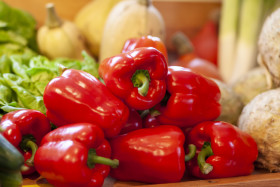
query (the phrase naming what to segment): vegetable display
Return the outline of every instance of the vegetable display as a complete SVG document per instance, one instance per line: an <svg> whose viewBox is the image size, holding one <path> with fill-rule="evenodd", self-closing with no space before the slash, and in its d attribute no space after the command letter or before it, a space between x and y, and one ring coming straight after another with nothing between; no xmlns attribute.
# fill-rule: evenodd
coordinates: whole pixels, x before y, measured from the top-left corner
<svg viewBox="0 0 280 187"><path fill-rule="evenodd" d="M275 0L228 0L223 2L221 10L221 16L219 34L219 44L218 65L220 69L221 74L225 82L229 83L233 83L241 77L245 75L251 69L256 66L257 62L257 51L259 50L257 44L262 24L264 19L278 6ZM269 34L269 38L274 38L273 36Z"/></svg>
<svg viewBox="0 0 280 187"><path fill-rule="evenodd" d="M104 137L103 131L95 124L83 123L77 123L75 124L70 124L56 129L46 135L43 139L40 146L35 155L35 166L38 172L48 180L52 184L56 186L102 186L104 179L109 173L110 167L105 164L115 166L119 165L117 161L112 161L108 159L111 155L111 149L109 143Z"/></svg>
<svg viewBox="0 0 280 187"><path fill-rule="evenodd" d="M167 78L166 77L167 90L165 98L161 102L161 103L155 106L155 109L159 111L160 115L156 116L161 124L171 125L175 125L179 127L192 127L199 123L205 121L214 120L220 115L221 109L219 101L220 97L220 92L219 88L215 82L191 71L189 69L177 66L169 66Z"/></svg>
<svg viewBox="0 0 280 187"><path fill-rule="evenodd" d="M267 17L261 30L261 31L258 43L258 47L259 51L258 56L258 62L269 72L267 75L269 82L269 87L275 88L279 87L280 83L279 79L280 75L279 70L279 59L278 57L279 53L278 42L280 38L278 35L278 31L279 27L277 23L278 23L280 15L280 9L276 9L271 15Z"/></svg>
<svg viewBox="0 0 280 187"><path fill-rule="evenodd" d="M236 92L231 86L221 81L213 79L220 89L221 95L219 102L221 106L221 113L217 119L215 120L219 121L223 121L236 125L240 115L245 103L243 101L241 95ZM246 92L246 89L242 90L242 91Z"/></svg>
<svg viewBox="0 0 280 187"><path fill-rule="evenodd" d="M22 180L21 169L24 163L24 159L22 155L20 153L8 140L4 138L4 137L0 132L0 182L0 186L5 187L17 187L22 184Z"/></svg>
<svg viewBox="0 0 280 187"><path fill-rule="evenodd" d="M120 134L125 134L132 131L139 129L141 129L143 127L142 123L142 119L140 115L137 110L133 109L130 109L129 114L129 116L126 123L125 124L122 128Z"/></svg>
<svg viewBox="0 0 280 187"><path fill-rule="evenodd" d="M262 93L253 98L243 109L238 122L238 127L243 131L249 134L253 137L256 142L258 146L259 156L256 162L256 166L260 168L264 168L272 172L280 172L279 164L280 162L279 157L280 153L278 148L280 136L279 135L280 126L279 125L280 99L279 95L280 91L279 87Z"/></svg>
<svg viewBox="0 0 280 187"><path fill-rule="evenodd" d="M176 49L176 52L178 55L177 59L170 63L172 65L182 66L183 67L188 68L195 72L211 78L214 78L222 81L222 77L219 72L219 70L215 64L212 64L215 62L211 62L198 56L196 52L196 50L191 42L186 35L181 32L176 32L172 37L172 43Z"/></svg>
<svg viewBox="0 0 280 187"><path fill-rule="evenodd" d="M191 175L201 178L207 179L208 178L215 178L230 177L248 175L252 173L254 169L254 161L256 161L258 154L257 144L253 138L247 133L243 132L235 126L225 122L220 121L216 121L212 122L206 121L196 126L188 133L187 138L187 144L194 144L197 148L198 151L196 159L187 162L187 167Z"/></svg>
<svg viewBox="0 0 280 187"><path fill-rule="evenodd" d="M165 30L164 19L151 0L94 0L78 13L75 22L80 30L74 25L56 15L53 4L47 4L48 15L45 23L52 28L40 27L29 13L11 7L0 1L0 186L11 187L23 185L36 178L57 187L93 186L98 187L107 186L107 183L135 182L153 184L169 183L175 186L177 182L200 179L213 179L251 175L255 168L264 168L271 172L279 172L279 117L280 109L278 65L279 49L277 42L279 31L277 26L279 9L266 19L259 38L259 53L257 57L255 41L260 23L280 1L248 0L223 1L220 25L208 22L188 39L185 31ZM256 61L262 66L250 71ZM217 25L220 31L218 39Z"/></svg>
<svg viewBox="0 0 280 187"><path fill-rule="evenodd" d="M86 40L86 42L89 47L90 52L98 59L100 51L100 49L101 41L106 20L112 8L118 3L122 1L123 0L93 0L95 1L91 1L83 7L82 8L76 15L74 19L74 22L82 33Z"/></svg>
<svg viewBox="0 0 280 187"><path fill-rule="evenodd" d="M158 183L177 182L182 179L185 169L184 141L185 139L183 132L179 128L174 126L163 125L157 127L137 130L117 137L112 139L110 142L112 150L112 158L119 160L119 166L111 169L110 176L111 176L119 180L130 181L137 181L151 183Z"/></svg>
<svg viewBox="0 0 280 187"><path fill-rule="evenodd" d="M85 40L83 36L75 24L71 21L65 20L60 19L56 13L54 4L51 3L46 4L47 15L45 25L41 26L38 30L37 37L38 46L41 53L51 59L62 57L66 58L79 59L83 59L82 51L87 51L87 46L86 48Z"/></svg>
<svg viewBox="0 0 280 187"><path fill-rule="evenodd" d="M101 64L99 68L99 73L104 82L111 92L121 99L130 107L139 110L145 110L150 108L154 106L160 102L163 98L165 94L166 90L166 86L165 79L167 75L167 63L164 56L159 51L151 47L146 48L137 48L133 50L126 53L120 54L104 60Z"/></svg>
<svg viewBox="0 0 280 187"><path fill-rule="evenodd" d="M167 62L168 62L168 55L166 47L163 41L158 37L150 35L146 35L148 36L144 36L137 38L132 38L127 40L124 44L122 51L122 53L125 53L130 51L136 48L145 47L153 47L160 51L164 56Z"/></svg>
<svg viewBox="0 0 280 187"><path fill-rule="evenodd" d="M5 2L1 1L0 4L0 24L1 22L0 31L0 55L2 56L3 54L7 55L16 53L25 54L31 54L38 51L36 40L36 22L32 15L25 11L19 9L13 8L6 4Z"/></svg>
<svg viewBox="0 0 280 187"><path fill-rule="evenodd" d="M60 59L50 60L43 56L31 56L15 54L10 56L3 55L0 59L0 116L8 112L25 108L30 109L34 109L46 114L46 109L43 100L43 96L44 90L49 81L56 77L60 75L61 69L62 66L68 68L79 69L88 72L94 76L98 77L98 64L88 54L84 52L83 55L85 60L81 61L68 59Z"/></svg>
<svg viewBox="0 0 280 187"><path fill-rule="evenodd" d="M217 17L218 11L216 11L212 13L212 18L209 18L209 19L202 27L199 31L191 40L195 49L195 53L201 58L213 63L217 66L218 64L218 19Z"/></svg>
<svg viewBox="0 0 280 187"><path fill-rule="evenodd" d="M160 38L165 43L166 32L164 19L161 14L158 10L153 4L151 0L133 0L131 1L122 1L118 3L113 7L108 16L105 24L101 41L99 57L99 62L101 62L105 59L118 54L122 52L122 49L125 43L128 39L135 38L148 35L152 35Z"/></svg>
<svg viewBox="0 0 280 187"><path fill-rule="evenodd" d="M44 56L38 53L38 49L36 41L36 20L27 12L13 8L2 2L0 2L0 21L1 25L0 30L1 39L0 46L0 117L9 112L22 109L35 109L45 114L46 110L43 101L43 94L45 87L50 80L60 75L62 65L67 68L80 69L90 73L98 78L98 65L92 57L84 51L79 55L82 55L84 59L80 61L76 60L63 58L51 60Z"/></svg>
<svg viewBox="0 0 280 187"><path fill-rule="evenodd" d="M157 126L161 125L160 124L159 119L158 121L157 116L161 115L160 114L160 112L156 110L152 109L148 111L148 114L143 113L145 112L142 113L146 115L143 116L143 127L145 128L149 128Z"/></svg>
<svg viewBox="0 0 280 187"><path fill-rule="evenodd" d="M65 125L67 124L84 122L95 123L103 129L106 137L110 138L119 134L120 131L127 120L129 115L129 109L124 103L111 93L108 88L92 75L80 70L68 69L63 72L62 75L51 80L46 87L44 93L43 97L46 108L47 109L46 114L48 118L54 125L59 126Z"/></svg>
<svg viewBox="0 0 280 187"><path fill-rule="evenodd" d="M44 114L38 111L30 109L24 109L22 110L14 111L4 115L0 123L1 132L4 137L14 146L20 150L24 157L24 167L21 171L23 175L27 175L35 172L34 163L34 156L42 139L44 135L51 131L51 126L48 120Z"/></svg>
<svg viewBox="0 0 280 187"><path fill-rule="evenodd" d="M231 87L234 91L241 99L244 104L248 104L253 98L259 94L269 90L272 86L270 80L267 75L266 69L264 67L260 67L258 66L248 71L246 75L242 76L231 85Z"/></svg>

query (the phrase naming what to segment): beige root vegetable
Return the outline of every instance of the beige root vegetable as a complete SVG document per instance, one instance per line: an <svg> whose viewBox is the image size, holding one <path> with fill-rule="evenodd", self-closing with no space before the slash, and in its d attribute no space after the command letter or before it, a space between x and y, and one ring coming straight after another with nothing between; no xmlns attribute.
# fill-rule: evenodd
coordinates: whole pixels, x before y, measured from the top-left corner
<svg viewBox="0 0 280 187"><path fill-rule="evenodd" d="M233 90L239 95L242 100L243 103L246 104L250 102L255 96L261 93L270 89L270 87L267 78L266 71L264 68L260 67L257 67L247 72L247 74L241 77L235 82L231 85Z"/></svg>
<svg viewBox="0 0 280 187"><path fill-rule="evenodd" d="M62 57L76 59L83 59L82 51L87 51L87 47L86 47L84 38L74 23L66 20L62 20L57 16L53 2L46 5L47 14L46 21L45 25L41 26L38 30L37 37L38 46L41 53L51 59Z"/></svg>
<svg viewBox="0 0 280 187"><path fill-rule="evenodd" d="M221 94L220 105L221 103L222 110L220 116L215 120L221 121L225 121L230 123L234 125L237 125L237 121L242 110L244 105L241 99L232 89L229 85L222 82L218 80L214 79L211 80L214 80L219 87Z"/></svg>
<svg viewBox="0 0 280 187"><path fill-rule="evenodd" d="M118 2L123 1L121 0L92 0L82 8L77 14L74 20L75 23L85 37L88 44L90 50L93 55L98 58L100 49L101 38L102 38L104 26L107 18L111 10Z"/></svg>
<svg viewBox="0 0 280 187"><path fill-rule="evenodd" d="M271 76L271 83L273 87L279 87L280 85L280 44L279 46L280 40L280 8L276 10L275 10L271 15L267 17L263 26L259 37L258 46L259 50L258 63L262 64L267 70L268 71L270 76Z"/></svg>
<svg viewBox="0 0 280 187"><path fill-rule="evenodd" d="M262 93L258 95L249 103L243 108L242 112L238 121L238 127L242 130L248 133L253 137L256 142L258 146L259 155L257 161L257 167L268 169L271 172L280 172L280 88L276 88Z"/></svg>
<svg viewBox="0 0 280 187"><path fill-rule="evenodd" d="M128 39L135 38L143 36L150 35L158 37L164 42L166 33L164 20L161 14L157 8L153 5L152 0L128 0L126 1L122 1L115 5L109 14L104 27L100 48L99 62L102 62L104 59L115 55L121 53L123 47L125 43Z"/></svg>

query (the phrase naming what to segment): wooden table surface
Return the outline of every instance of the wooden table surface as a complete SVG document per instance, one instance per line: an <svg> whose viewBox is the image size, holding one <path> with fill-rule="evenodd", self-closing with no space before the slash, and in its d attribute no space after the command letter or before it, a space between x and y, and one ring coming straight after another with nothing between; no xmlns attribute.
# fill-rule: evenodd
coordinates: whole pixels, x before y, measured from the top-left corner
<svg viewBox="0 0 280 187"><path fill-rule="evenodd" d="M260 170L253 173L252 175L246 176L227 178L216 179L206 180L191 179L185 178L181 182L177 183L157 184L146 184L134 182L126 182L116 181L113 179L108 177L105 181L103 187L124 187L133 186L166 187L174 187L197 186L217 186L221 187L226 186L231 186L246 187L250 186L267 187L273 187L280 186L280 173L268 173L265 171L260 171ZM33 176L28 178L24 178L23 187L52 187L52 185L48 184L46 179L43 178L38 175Z"/></svg>

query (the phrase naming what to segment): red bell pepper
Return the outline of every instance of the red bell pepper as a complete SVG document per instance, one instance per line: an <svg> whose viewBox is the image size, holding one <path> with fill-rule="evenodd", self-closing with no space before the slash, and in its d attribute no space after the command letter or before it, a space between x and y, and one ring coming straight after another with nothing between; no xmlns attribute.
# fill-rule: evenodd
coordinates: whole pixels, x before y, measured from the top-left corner
<svg viewBox="0 0 280 187"><path fill-rule="evenodd" d="M216 20L208 20L203 26L200 31L196 34L194 38L192 38L192 42L194 46L195 50L195 53L200 57L207 60L217 66L218 52L218 25Z"/></svg>
<svg viewBox="0 0 280 187"><path fill-rule="evenodd" d="M219 101L221 94L218 85L212 80L200 75L193 72L189 69L177 66L169 66L168 70L169 69L166 81L167 81L167 92L165 97L160 104L159 104L154 108L160 112L160 115L155 117L159 120L160 124L173 125L183 128L192 127L201 122L211 120L215 120L219 116L221 111L221 107Z"/></svg>
<svg viewBox="0 0 280 187"><path fill-rule="evenodd" d="M219 121L208 121L199 124L192 129L189 133L187 137L187 143L194 144L198 150L196 159L187 162L187 167L190 174L196 177L206 179L213 178L232 177L239 176L248 175L252 173L254 169L254 161L256 161L258 154L257 144L251 136L231 124L225 122Z"/></svg>
<svg viewBox="0 0 280 187"><path fill-rule="evenodd" d="M173 42L179 56L173 63L172 61L172 65L180 66L191 69L194 72L199 73L205 76L212 78L217 79L222 81L222 77L217 66L210 61L206 59L200 57L196 52L193 46L193 45L186 35L180 32L173 35Z"/></svg>
<svg viewBox="0 0 280 187"><path fill-rule="evenodd" d="M125 53L137 48L144 47L153 47L160 51L165 57L166 61L168 61L168 55L166 47L164 43L159 37L149 35L147 36L143 36L139 38L133 38L129 39L126 41L122 50L122 53Z"/></svg>
<svg viewBox="0 0 280 187"><path fill-rule="evenodd" d="M155 127L160 125L160 123L157 118L158 114L159 115L161 114L156 110L151 109L143 118L143 127L146 128L150 128Z"/></svg>
<svg viewBox="0 0 280 187"><path fill-rule="evenodd" d="M105 178L109 174L110 166L114 167L118 166L118 160L107 159L111 156L111 149L108 141L104 138L104 134L100 127L94 124L84 123L77 123L63 126L56 129L47 134L43 139L40 146L35 155L35 166L40 175L47 179L50 184L61 187L84 186L89 186L93 187L102 186Z"/></svg>
<svg viewBox="0 0 280 187"><path fill-rule="evenodd" d="M137 110L133 109L131 109L130 108L129 117L126 123L121 130L120 134L125 134L132 131L139 129L143 128L142 127L142 119L140 115Z"/></svg>
<svg viewBox="0 0 280 187"><path fill-rule="evenodd" d="M181 180L185 171L185 159L189 161L189 153L186 159L185 156L185 152L183 147L185 139L185 137L181 129L175 126L165 125L155 127L136 130L123 135L118 136L110 140L112 151L112 158L119 160L119 167L111 169L110 176L118 180L125 181L134 181L150 183L160 183L177 182ZM196 151L192 151L193 156Z"/></svg>
<svg viewBox="0 0 280 187"><path fill-rule="evenodd" d="M16 111L10 112L4 115L1 120L0 125L1 132L6 139L21 152L24 157L25 163L24 161L24 166L22 172L23 175L27 175L35 172L34 163L34 156L41 141L44 135L51 131L51 126L48 120L44 114L39 111L30 109L24 109Z"/></svg>
<svg viewBox="0 0 280 187"><path fill-rule="evenodd" d="M92 75L80 70L68 69L63 72L61 76L53 79L49 82L45 89L43 97L47 112L46 111L47 116L52 123L58 127L67 124L85 122L98 124L104 131L106 137L112 137L117 135L127 120L129 115L129 110L127 106L110 92L108 88Z"/></svg>
<svg viewBox="0 0 280 187"><path fill-rule="evenodd" d="M167 64L165 59L163 55L159 51L154 48L148 47L150 48L138 48L126 53L120 54L110 58L105 59L100 65L99 70L100 77L103 78L106 85L111 91L115 95L123 100L128 106L137 110L143 110L148 109L154 106L161 101L165 94L166 86L165 79L167 75Z"/></svg>

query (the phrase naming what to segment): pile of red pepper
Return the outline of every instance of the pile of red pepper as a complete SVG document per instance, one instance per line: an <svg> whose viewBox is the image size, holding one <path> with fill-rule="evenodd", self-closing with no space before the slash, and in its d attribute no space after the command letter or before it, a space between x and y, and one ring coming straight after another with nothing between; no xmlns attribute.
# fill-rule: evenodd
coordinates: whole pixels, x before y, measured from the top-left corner
<svg viewBox="0 0 280 187"><path fill-rule="evenodd" d="M118 180L152 183L161 183L180 182L186 173L199 178L209 178L230 177L250 174L254 169L253 163L257 157L257 146L253 138L229 123L214 120L220 115L221 107L219 103L220 91L215 82L186 68L174 66L168 66L167 57L162 51L163 43L157 38L150 36L137 39L133 39L126 44L123 53L104 60L100 65L99 72L102 81L83 71L70 69L64 71L62 75L50 81L44 91L44 102L47 109L46 115L34 110L22 110L6 114L1 121L0 126L4 136L25 155L25 169L21 174L28 174L36 170L53 185L61 187L66 186L101 186L108 175ZM55 125L57 129L51 130L51 124Z"/></svg>

